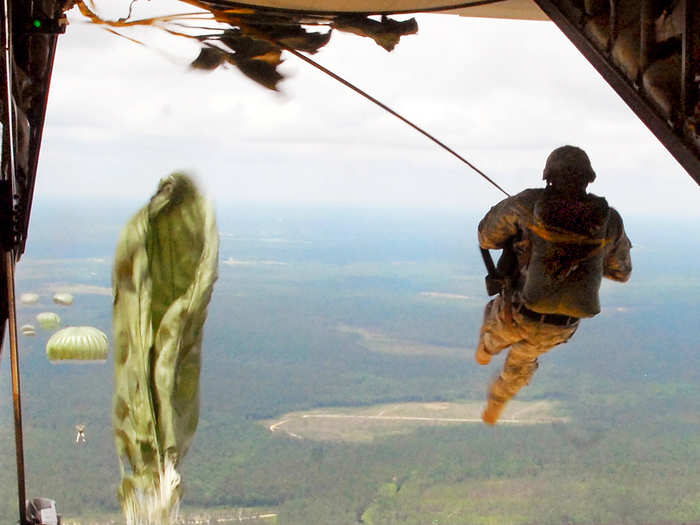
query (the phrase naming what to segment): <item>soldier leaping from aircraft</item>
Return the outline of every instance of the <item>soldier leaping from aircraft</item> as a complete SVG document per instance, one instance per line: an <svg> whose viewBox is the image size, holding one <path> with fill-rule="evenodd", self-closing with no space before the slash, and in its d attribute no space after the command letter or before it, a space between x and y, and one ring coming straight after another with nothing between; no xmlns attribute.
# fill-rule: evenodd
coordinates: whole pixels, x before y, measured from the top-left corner
<svg viewBox="0 0 700 525"><path fill-rule="evenodd" d="M592 317L600 312L599 293L602 277L625 282L631 275L630 242L625 233L621 216L602 198L586 192L586 186L596 178L588 157L581 148L564 146L554 150L547 159L543 176L547 188L527 189L494 205L480 223L478 229L481 249L503 249L502 261L511 257L511 269L504 275L496 276L500 286L499 295L486 305L476 356L477 362L484 365L503 349L510 347L502 373L490 386L487 406L482 416L485 423L495 424L507 404L530 380L538 366L537 357L555 346L567 342L579 327L579 318Z"/></svg>

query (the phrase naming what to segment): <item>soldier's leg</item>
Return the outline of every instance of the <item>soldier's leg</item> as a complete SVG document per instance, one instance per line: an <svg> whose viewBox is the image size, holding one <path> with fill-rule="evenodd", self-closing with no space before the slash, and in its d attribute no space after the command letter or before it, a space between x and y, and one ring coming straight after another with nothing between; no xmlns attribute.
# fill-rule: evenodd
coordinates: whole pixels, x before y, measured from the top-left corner
<svg viewBox="0 0 700 525"><path fill-rule="evenodd" d="M487 408L483 415L484 421L488 423L495 423L504 409L508 401L515 397L520 390L529 383L538 366L537 357L533 355L529 348L523 352L521 347L530 345L519 343L511 348L506 359L503 370L497 379L492 383L489 391Z"/></svg>
<svg viewBox="0 0 700 525"><path fill-rule="evenodd" d="M489 363L492 357L515 342L521 339L520 335L514 329L513 325L505 320L503 298L499 295L488 303L485 308L483 321L481 329L475 357L478 363L484 365Z"/></svg>
<svg viewBox="0 0 700 525"><path fill-rule="evenodd" d="M499 376L492 384L489 391L487 407L481 418L488 424L495 424L508 403L522 388L528 384L538 367L538 357L552 348L569 340L577 328L577 325L565 326L546 325L541 323L532 325L521 325L526 335L524 339L514 344L509 352L504 365L504 369Z"/></svg>

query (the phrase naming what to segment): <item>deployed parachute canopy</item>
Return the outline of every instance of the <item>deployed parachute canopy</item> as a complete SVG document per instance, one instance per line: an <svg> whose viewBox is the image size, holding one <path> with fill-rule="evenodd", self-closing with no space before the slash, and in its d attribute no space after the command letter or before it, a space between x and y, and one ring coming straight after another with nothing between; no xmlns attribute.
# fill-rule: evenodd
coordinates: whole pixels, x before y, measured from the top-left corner
<svg viewBox="0 0 700 525"><path fill-rule="evenodd" d="M67 327L55 333L49 338L46 348L48 359L52 361L76 360L81 361L98 361L103 362L107 359L109 345L107 336L100 330L96 328L88 326L79 326L77 327Z"/></svg>
<svg viewBox="0 0 700 525"><path fill-rule="evenodd" d="M37 315L36 319L42 329L47 330L54 330L60 326L61 321L60 317L56 314L52 312L42 312Z"/></svg>
<svg viewBox="0 0 700 525"><path fill-rule="evenodd" d="M23 293L20 297L20 302L23 304L27 305L31 305L36 304L39 300L39 295L35 293Z"/></svg>
<svg viewBox="0 0 700 525"><path fill-rule="evenodd" d="M72 305L74 300L73 295L69 293L56 293L53 297L54 303L61 305L68 306Z"/></svg>
<svg viewBox="0 0 700 525"><path fill-rule="evenodd" d="M36 331L34 326L30 324L26 324L21 327L21 333L26 336L34 336L36 335Z"/></svg>

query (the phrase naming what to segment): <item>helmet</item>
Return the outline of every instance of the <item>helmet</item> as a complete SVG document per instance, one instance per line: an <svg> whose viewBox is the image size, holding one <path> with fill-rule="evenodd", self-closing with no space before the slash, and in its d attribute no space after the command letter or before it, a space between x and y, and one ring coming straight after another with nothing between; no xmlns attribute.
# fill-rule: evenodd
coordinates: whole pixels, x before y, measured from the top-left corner
<svg viewBox="0 0 700 525"><path fill-rule="evenodd" d="M584 150L574 146L566 145L556 149L548 156L543 173L543 178L549 184L554 184L558 186L585 186L595 180L596 176L589 159Z"/></svg>

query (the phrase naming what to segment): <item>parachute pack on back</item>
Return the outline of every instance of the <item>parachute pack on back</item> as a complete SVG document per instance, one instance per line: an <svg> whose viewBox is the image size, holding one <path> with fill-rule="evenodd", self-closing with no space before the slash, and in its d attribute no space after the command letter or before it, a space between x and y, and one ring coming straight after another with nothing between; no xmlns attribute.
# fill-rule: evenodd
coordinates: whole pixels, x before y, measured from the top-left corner
<svg viewBox="0 0 700 525"><path fill-rule="evenodd" d="M531 242L531 250L523 293L523 297L527 307L537 312L566 315L576 317L592 317L600 312L599 291L603 273L604 248L609 241L606 237L610 209L604 198L589 194L582 199L573 199L545 193L534 207L534 223L526 234Z"/></svg>

